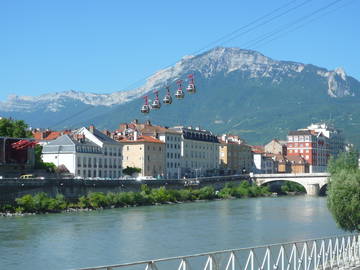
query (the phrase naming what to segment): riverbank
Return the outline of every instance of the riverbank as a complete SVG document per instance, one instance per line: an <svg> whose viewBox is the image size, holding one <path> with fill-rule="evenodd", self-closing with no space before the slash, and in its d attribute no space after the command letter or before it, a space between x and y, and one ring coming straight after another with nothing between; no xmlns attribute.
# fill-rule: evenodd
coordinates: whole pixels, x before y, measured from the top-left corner
<svg viewBox="0 0 360 270"><path fill-rule="evenodd" d="M271 194L267 187L260 187L249 183L245 181L238 185L233 185L229 184L217 191L213 186L208 186L198 189L193 189L189 188L180 190L168 189L161 187L156 189L152 189L145 185L141 185L141 192L127 192L111 193L93 192L89 193L85 196L81 196L77 201L71 202L65 199L62 194L58 194L55 198L50 197L44 193L39 193L33 196L29 194L16 199L14 205L4 205L0 206L0 216L7 216L33 214L56 213L74 211L90 211L98 209L107 209L133 206L154 205L195 201L202 200L208 200L270 196Z"/></svg>

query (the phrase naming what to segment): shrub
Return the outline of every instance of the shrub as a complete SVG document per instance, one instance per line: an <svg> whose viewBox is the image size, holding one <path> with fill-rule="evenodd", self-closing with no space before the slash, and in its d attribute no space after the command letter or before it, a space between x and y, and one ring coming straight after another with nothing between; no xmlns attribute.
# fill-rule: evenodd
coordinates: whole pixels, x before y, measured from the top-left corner
<svg viewBox="0 0 360 270"><path fill-rule="evenodd" d="M199 188L198 199L203 200L208 199L206 200L211 200L215 198L216 197L215 192L215 191L214 187L210 186L207 186L200 189Z"/></svg>
<svg viewBox="0 0 360 270"><path fill-rule="evenodd" d="M107 198L105 194L100 192L92 192L87 195L89 202L90 206L93 208L107 207L109 204Z"/></svg>
<svg viewBox="0 0 360 270"><path fill-rule="evenodd" d="M29 194L28 194L16 199L16 201L17 205L23 208L25 212L35 212L35 204L33 196Z"/></svg>
<svg viewBox="0 0 360 270"><path fill-rule="evenodd" d="M170 196L165 187L161 187L157 189L152 189L151 192L151 197L153 198L154 202L159 203L169 202L170 200Z"/></svg>

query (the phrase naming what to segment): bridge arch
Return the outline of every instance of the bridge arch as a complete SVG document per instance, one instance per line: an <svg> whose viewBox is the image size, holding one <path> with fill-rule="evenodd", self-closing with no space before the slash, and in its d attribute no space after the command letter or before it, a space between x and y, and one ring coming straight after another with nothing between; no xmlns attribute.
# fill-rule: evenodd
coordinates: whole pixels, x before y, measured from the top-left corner
<svg viewBox="0 0 360 270"><path fill-rule="evenodd" d="M319 192L319 196L324 196L328 194L326 194L328 189L328 184L324 184L320 189Z"/></svg>
<svg viewBox="0 0 360 270"><path fill-rule="evenodd" d="M297 183L305 187L306 193L313 196L319 195L319 192L321 188L330 181L329 176L330 178L330 173L300 173L296 174L294 173L284 174L254 174L250 175L251 179L259 186L272 182L277 181L288 181Z"/></svg>
<svg viewBox="0 0 360 270"><path fill-rule="evenodd" d="M281 179L269 179L262 182L261 182L260 186L263 186L270 183L275 182L283 181L284 182L286 181L296 183L302 186L305 190L308 195L308 191L306 185L300 181L296 181L296 180L289 178L290 179L283 178L279 178Z"/></svg>

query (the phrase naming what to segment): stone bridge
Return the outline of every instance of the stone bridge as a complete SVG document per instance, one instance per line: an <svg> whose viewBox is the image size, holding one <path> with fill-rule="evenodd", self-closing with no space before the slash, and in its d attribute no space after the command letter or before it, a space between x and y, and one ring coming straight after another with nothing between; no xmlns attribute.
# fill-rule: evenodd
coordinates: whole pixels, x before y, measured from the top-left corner
<svg viewBox="0 0 360 270"><path fill-rule="evenodd" d="M320 192L324 190L326 187L330 178L330 173L301 173L281 174L277 174L251 174L250 177L256 184L260 186L271 182L278 181L289 181L298 183L304 187L308 195L314 196L318 196Z"/></svg>

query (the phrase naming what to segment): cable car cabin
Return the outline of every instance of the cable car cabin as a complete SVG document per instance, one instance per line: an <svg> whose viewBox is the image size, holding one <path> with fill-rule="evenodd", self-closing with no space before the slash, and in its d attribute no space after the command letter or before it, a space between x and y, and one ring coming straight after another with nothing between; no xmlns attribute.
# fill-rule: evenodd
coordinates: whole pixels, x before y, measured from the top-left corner
<svg viewBox="0 0 360 270"><path fill-rule="evenodd" d="M155 109L160 109L161 105L160 101L158 100L160 99L154 99L151 105L152 108Z"/></svg>
<svg viewBox="0 0 360 270"><path fill-rule="evenodd" d="M167 93L164 98L163 101L164 104L170 104L172 103L172 99L170 91L170 87L168 86L165 88L167 89Z"/></svg>
<svg viewBox="0 0 360 270"><path fill-rule="evenodd" d="M178 99L183 99L185 95L183 91L182 90L182 80L178 80L176 83L178 84L178 88L175 94L175 97Z"/></svg>
<svg viewBox="0 0 360 270"><path fill-rule="evenodd" d="M165 104L171 104L172 103L172 99L171 95L168 94L164 97L163 102Z"/></svg>
<svg viewBox="0 0 360 270"><path fill-rule="evenodd" d="M196 93L196 88L194 84L193 83L189 83L187 87L187 92L192 93Z"/></svg>
<svg viewBox="0 0 360 270"><path fill-rule="evenodd" d="M146 114L150 112L150 106L146 104L144 104L141 108L141 113L142 113Z"/></svg>
<svg viewBox="0 0 360 270"><path fill-rule="evenodd" d="M194 77L193 74L189 74L191 75L188 75L189 81L189 83L187 87L187 91L190 93L196 93L196 89L194 81Z"/></svg>
<svg viewBox="0 0 360 270"><path fill-rule="evenodd" d="M180 89L178 89L175 94L175 97L178 99L183 99L185 95L183 91Z"/></svg>

